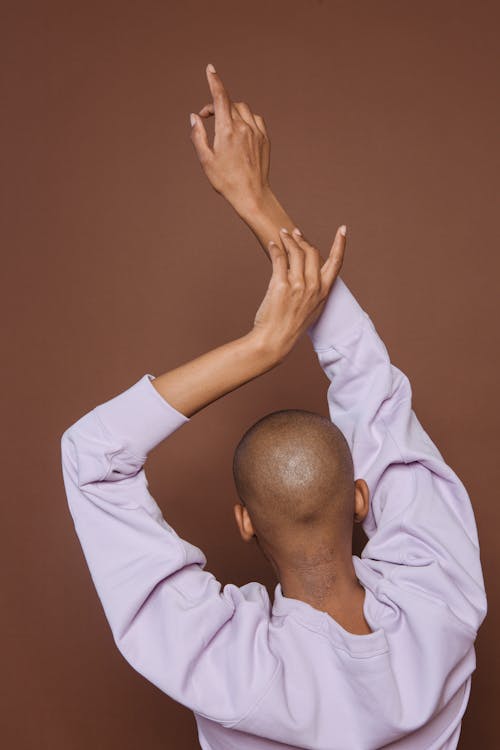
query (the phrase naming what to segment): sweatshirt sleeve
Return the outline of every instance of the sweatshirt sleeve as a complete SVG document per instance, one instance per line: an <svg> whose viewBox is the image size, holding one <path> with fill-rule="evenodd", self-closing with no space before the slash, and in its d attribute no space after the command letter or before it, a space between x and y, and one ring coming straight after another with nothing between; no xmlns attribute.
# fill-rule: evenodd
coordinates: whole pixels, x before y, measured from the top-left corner
<svg viewBox="0 0 500 750"><path fill-rule="evenodd" d="M412 407L412 390L408 377L390 361L389 354L372 321L341 278L337 276L321 315L307 330L320 364L330 382L327 393L330 418L341 429L351 449L356 477L366 479L370 492L370 511L362 524L368 540L361 556L375 569L394 584L433 599L438 605L446 607L465 627L475 633L486 615L487 605L474 512L466 489L457 475L447 463L419 421Z"/></svg>
<svg viewBox="0 0 500 750"><path fill-rule="evenodd" d="M276 661L269 651L267 635L268 615L263 597L246 598L236 585L228 584L222 589L219 581L204 568L207 561L202 550L181 538L167 522L149 491L144 466L148 452L160 442L190 420L166 401L152 385L153 375L147 374L127 390L94 408L67 429L61 437L62 469L69 510L94 584L119 651L132 667L170 697L201 715L218 722L235 722L257 699L272 675Z"/></svg>

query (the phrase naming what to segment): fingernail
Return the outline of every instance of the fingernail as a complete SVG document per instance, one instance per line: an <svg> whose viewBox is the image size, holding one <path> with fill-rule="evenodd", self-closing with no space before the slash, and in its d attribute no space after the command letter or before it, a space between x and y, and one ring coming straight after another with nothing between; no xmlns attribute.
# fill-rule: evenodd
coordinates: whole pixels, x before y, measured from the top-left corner
<svg viewBox="0 0 500 750"><path fill-rule="evenodd" d="M295 227L297 228L294 228L293 233L294 233L299 236L302 236L302 234L299 228Z"/></svg>
<svg viewBox="0 0 500 750"><path fill-rule="evenodd" d="M341 234L345 237L346 235L347 229L346 225L342 225L339 230Z"/></svg>
<svg viewBox="0 0 500 750"><path fill-rule="evenodd" d="M282 233L287 234L288 234L288 230L286 228L282 227L280 230Z"/></svg>
<svg viewBox="0 0 500 750"><path fill-rule="evenodd" d="M268 246L269 248L276 245L276 243L275 242L271 240L268 244Z"/></svg>
<svg viewBox="0 0 500 750"><path fill-rule="evenodd" d="M215 68L212 63L208 64L207 69L210 71L208 72L214 73L216 72Z"/></svg>
<svg viewBox="0 0 500 750"><path fill-rule="evenodd" d="M193 112L192 114L191 112L190 116L190 120L191 126L195 126L194 125L196 122L196 118Z"/></svg>

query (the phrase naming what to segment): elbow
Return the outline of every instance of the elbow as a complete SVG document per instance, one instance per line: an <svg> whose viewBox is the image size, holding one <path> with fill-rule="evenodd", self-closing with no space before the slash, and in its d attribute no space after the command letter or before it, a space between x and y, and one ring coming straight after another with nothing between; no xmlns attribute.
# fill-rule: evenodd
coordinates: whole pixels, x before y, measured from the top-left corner
<svg viewBox="0 0 500 750"><path fill-rule="evenodd" d="M61 460L63 471L67 471L71 475L75 476L77 468L77 453L75 443L71 432L71 428L67 428L60 437L60 442Z"/></svg>
<svg viewBox="0 0 500 750"><path fill-rule="evenodd" d="M96 461L94 460L85 435L80 432L72 425L64 431L60 439L61 460L63 475L67 475L75 486L81 489L90 482L94 481L101 472L101 467L95 468Z"/></svg>
<svg viewBox="0 0 500 750"><path fill-rule="evenodd" d="M62 460L64 461L70 451L71 445L72 447L72 442L70 432L71 428L67 428L62 434L60 438L60 447Z"/></svg>
<svg viewBox="0 0 500 750"><path fill-rule="evenodd" d="M476 614L476 629L477 631L485 619L488 612L488 600L483 581L483 584L480 588L480 590L476 604L475 608Z"/></svg>
<svg viewBox="0 0 500 750"><path fill-rule="evenodd" d="M97 483L105 480L110 472L111 458L120 452L122 444L112 442L108 435L104 433L94 412L89 412L65 430L61 436L60 440L63 471L67 470L76 485L83 490L87 485ZM113 475L113 479L117 480L121 476L117 473ZM132 472L124 472L128 477Z"/></svg>
<svg viewBox="0 0 500 750"><path fill-rule="evenodd" d="M392 364L391 367L393 378L393 385L391 397L393 401L397 401L409 399L411 400L413 395L411 383L408 376L404 372Z"/></svg>
<svg viewBox="0 0 500 750"><path fill-rule="evenodd" d="M60 439L61 450L64 451L71 440L70 434L71 432L71 427L67 427L64 431L61 436Z"/></svg>
<svg viewBox="0 0 500 750"><path fill-rule="evenodd" d="M73 456L78 448L78 444L77 433L73 429L73 425L72 425L65 429L60 438L60 446L61 454L63 461L69 456Z"/></svg>

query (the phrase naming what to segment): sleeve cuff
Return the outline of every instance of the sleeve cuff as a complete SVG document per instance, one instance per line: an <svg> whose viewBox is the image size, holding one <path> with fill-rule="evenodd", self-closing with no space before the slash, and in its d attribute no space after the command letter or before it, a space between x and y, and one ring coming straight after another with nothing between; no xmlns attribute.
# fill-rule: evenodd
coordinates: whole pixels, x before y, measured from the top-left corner
<svg viewBox="0 0 500 750"><path fill-rule="evenodd" d="M148 373L127 389L109 400L94 408L100 420L110 433L121 438L126 448L138 458L145 459L150 451L163 440L191 419L181 413L160 395L151 382L156 377Z"/></svg>
<svg viewBox="0 0 500 750"><path fill-rule="evenodd" d="M362 323L367 314L363 309L340 276L337 276L333 284L321 314L306 330L315 351L327 349L344 340L345 336Z"/></svg>

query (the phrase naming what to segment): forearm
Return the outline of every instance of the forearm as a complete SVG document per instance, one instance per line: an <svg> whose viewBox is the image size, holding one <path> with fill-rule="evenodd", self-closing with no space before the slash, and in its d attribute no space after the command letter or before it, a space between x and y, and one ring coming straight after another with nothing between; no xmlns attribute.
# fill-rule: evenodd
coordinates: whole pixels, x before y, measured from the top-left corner
<svg viewBox="0 0 500 750"><path fill-rule="evenodd" d="M255 331L251 332L202 355L156 378L152 382L157 391L177 410L189 417L209 404L279 364L286 351L286 346L281 353L277 347L262 339ZM291 232L296 225L287 213L270 188L256 198L249 199L242 203L231 202L232 207L247 224L261 244L269 259L268 243L272 240L281 245L280 228L285 227Z"/></svg>
<svg viewBox="0 0 500 750"><path fill-rule="evenodd" d="M272 190L268 188L262 192L260 196L252 198L240 203L230 201L231 205L241 218L249 227L261 244L269 258L268 244L272 240L278 244L282 244L279 232L281 227L285 227L290 233L297 225L284 208Z"/></svg>
<svg viewBox="0 0 500 750"><path fill-rule="evenodd" d="M220 346L186 363L155 378L152 383L161 396L180 412L188 418L209 404L276 366L280 361L278 354L269 349L255 333L251 332L243 336Z"/></svg>

